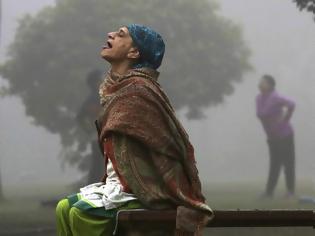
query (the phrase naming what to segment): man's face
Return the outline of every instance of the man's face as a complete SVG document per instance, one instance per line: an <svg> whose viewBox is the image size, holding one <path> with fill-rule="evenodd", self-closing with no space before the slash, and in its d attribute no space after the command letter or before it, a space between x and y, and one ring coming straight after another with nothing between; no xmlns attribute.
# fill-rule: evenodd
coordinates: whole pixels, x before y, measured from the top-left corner
<svg viewBox="0 0 315 236"><path fill-rule="evenodd" d="M266 79L262 78L259 83L259 86L258 86L261 93L266 93L272 90L272 87L271 86Z"/></svg>
<svg viewBox="0 0 315 236"><path fill-rule="evenodd" d="M139 54L137 49L133 46L133 42L128 30L127 27L121 27L117 31L108 33L107 38L107 40L102 48L101 55L104 59L111 63L116 62L122 61L124 60L137 58L138 54Z"/></svg>

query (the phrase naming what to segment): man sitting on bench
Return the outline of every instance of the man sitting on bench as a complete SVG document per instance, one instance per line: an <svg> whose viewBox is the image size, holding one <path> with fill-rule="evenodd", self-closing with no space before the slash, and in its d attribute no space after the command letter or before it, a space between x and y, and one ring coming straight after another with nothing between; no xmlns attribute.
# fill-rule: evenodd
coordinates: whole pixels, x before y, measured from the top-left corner
<svg viewBox="0 0 315 236"><path fill-rule="evenodd" d="M202 228L213 216L212 210L205 204L205 199L201 191L201 185L196 166L193 148L185 131L177 119L174 111L168 99L157 81L159 73L157 70L161 64L163 58L165 47L162 37L149 27L135 24L131 24L108 34L108 39L101 52L101 57L110 63L111 68L99 89L100 99L103 111L96 123L99 137L99 141L105 160L105 167L106 173L101 183L92 184L80 189L80 192L60 201L56 209L57 219L58 235L75 235L90 236L113 235L114 219L118 210L125 209L145 208L150 209L177 209L176 228L176 235L199 235ZM190 224L185 224L188 220Z"/></svg>

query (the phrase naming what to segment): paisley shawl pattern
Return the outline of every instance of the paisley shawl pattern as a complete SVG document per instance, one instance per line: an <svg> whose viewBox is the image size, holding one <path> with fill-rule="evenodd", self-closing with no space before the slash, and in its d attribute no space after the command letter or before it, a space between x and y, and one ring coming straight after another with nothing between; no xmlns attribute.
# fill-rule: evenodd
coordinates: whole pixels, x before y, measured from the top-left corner
<svg viewBox="0 0 315 236"><path fill-rule="evenodd" d="M205 202L205 199L201 192L201 186L195 161L193 147L186 132L177 119L174 111L167 97L157 82L158 72L148 68L130 70L125 76L121 76L109 73L100 88L101 101L104 110L97 122L100 144L103 148L105 138L111 137L113 147L119 173L123 176L131 190L143 204L150 208L159 209L182 206L204 216L202 222L205 222L204 218L211 219L214 213ZM183 221L187 218L186 211L180 211L185 213L177 214L177 221ZM199 227L200 221L194 223Z"/></svg>

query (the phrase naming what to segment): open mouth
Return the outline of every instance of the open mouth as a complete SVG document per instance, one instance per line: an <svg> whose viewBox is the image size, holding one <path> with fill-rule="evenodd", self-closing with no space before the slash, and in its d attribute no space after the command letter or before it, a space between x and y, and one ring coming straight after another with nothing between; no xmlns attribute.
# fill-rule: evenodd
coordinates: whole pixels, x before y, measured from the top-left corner
<svg viewBox="0 0 315 236"><path fill-rule="evenodd" d="M103 49L108 49L112 48L112 45L108 40L105 45L104 44Z"/></svg>

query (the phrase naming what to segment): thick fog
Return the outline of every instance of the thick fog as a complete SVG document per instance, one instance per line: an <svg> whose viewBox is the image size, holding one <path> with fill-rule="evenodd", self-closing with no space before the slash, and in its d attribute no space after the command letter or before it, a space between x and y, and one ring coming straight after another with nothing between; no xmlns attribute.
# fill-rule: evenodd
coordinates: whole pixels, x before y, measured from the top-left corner
<svg viewBox="0 0 315 236"><path fill-rule="evenodd" d="M314 91L315 87L314 66L315 49L314 45L315 31L315 23L307 12L299 12L295 5L289 0L285 1L231 0L222 0L220 13L231 19L242 26L245 39L252 51L251 60L253 71L247 73L243 81L235 85L235 92L226 98L224 103L206 110L207 117L201 120L189 121L184 117L183 112L179 111L180 117L188 131L192 142L195 146L197 160L203 182L251 181L256 180L264 182L266 177L268 161L268 153L265 135L260 124L255 115L254 99L258 92L257 85L260 76L265 73L274 75L277 80L279 92L292 98L297 102L297 108L292 120L296 133L297 159L297 179L310 180L315 178L314 168L315 112L314 108L315 100ZM57 182L63 179L70 183L81 176L79 172L68 167L61 169L62 160L58 157L61 149L58 136L50 134L43 128L32 125L32 119L25 116L23 105L18 97L6 97L0 99L0 126L1 170L4 183L4 187L20 183ZM2 62L6 56L7 47L13 39L18 19L26 13L33 14L46 5L55 3L51 0L3 0L3 29L1 43Z"/></svg>
<svg viewBox="0 0 315 236"><path fill-rule="evenodd" d="M212 209L240 209L244 208L263 209L287 209L314 208L315 174L315 92L314 60L315 56L315 22L310 13L300 12L292 0L216 0L220 8L216 13L241 26L244 42L251 52L250 63L253 68L244 75L242 81L233 84L234 92L217 105L208 107L204 111L206 116L202 119L190 120L186 117L187 112L185 108L176 111L186 130L194 147L198 167L203 187L203 193ZM2 96L2 88L7 86L7 80L0 77L0 229L0 235L55 235L55 207L58 200L77 190L79 185L88 178L76 167L71 167L70 162L61 157L63 149L61 136L50 133L48 129L34 124L34 118L26 115L25 105L20 97L12 96ZM260 197L264 190L268 173L269 157L266 134L256 116L255 99L258 93L258 83L263 74L271 74L276 78L278 92L296 101L296 109L291 120L295 131L297 192L290 197L290 189L284 198L276 192L275 198L271 198L264 201ZM7 62L9 46L14 40L19 20L27 14L35 15L46 6L53 6L57 0L2 0L0 55L0 64ZM233 229L210 229L203 235L216 235L220 236L241 235L259 236L300 235L306 236L315 234L312 229L301 228L293 229L232 228ZM280 191L284 193L283 174L281 174ZM169 66L171 61L166 59L162 68ZM95 172L95 165L91 165L90 172ZM54 92L51 101L56 104ZM102 45L95 45L95 52ZM203 75L207 74L208 67L204 69ZM69 38L73 39L72 35L63 34ZM68 14L62 22L69 20ZM186 55L184 49L179 55ZM104 164L100 155L100 165ZM180 36L176 43L181 44ZM193 48L195 42L188 44ZM69 91L73 92L69 82ZM76 108L68 113L75 113ZM92 140L86 143L93 145ZM80 4L87 3L81 0ZM105 35L106 32L98 32ZM19 78L25 74L21 73ZM31 91L32 98L34 90Z"/></svg>
<svg viewBox="0 0 315 236"><path fill-rule="evenodd" d="M239 23L243 28L246 40L249 44L252 51L251 61L255 70L248 74L242 83L238 84L234 94L226 99L226 103L215 108L210 108L208 112L208 119L201 122L197 121L192 124L187 123L191 131L194 143L198 144L197 150L200 166L200 170L205 181L218 180L229 181L238 179L247 180L264 180L269 160L265 135L260 124L255 116L255 97L258 93L257 84L261 75L266 73L274 75L278 83L277 87L279 92L294 99L297 104L296 111L292 120L296 134L297 164L297 179L314 179L315 175L314 170L315 165L313 160L315 149L314 145L315 135L315 114L314 110L315 98L313 94L315 83L313 72L314 66L313 59L315 55L314 41L315 33L315 25L310 16L299 12L291 1L231 1L220 1L223 14ZM207 143L199 141L207 139Z"/></svg>
<svg viewBox="0 0 315 236"><path fill-rule="evenodd" d="M1 154L1 168L4 187L22 183L26 184L50 181L54 183L70 177L70 182L74 179L78 179L76 171L70 169L62 170L61 167L62 160L58 158L61 149L58 136L50 134L43 128L32 125L31 119L25 116L24 107L19 98L11 97L5 97L0 100L1 142L0 140ZM33 0L27 1L11 0L3 1L3 25L1 43L1 56L3 61L7 52L8 46L13 39L14 35L19 19L26 14L35 14L45 6L54 4L53 0ZM0 82L4 85L4 80Z"/></svg>

